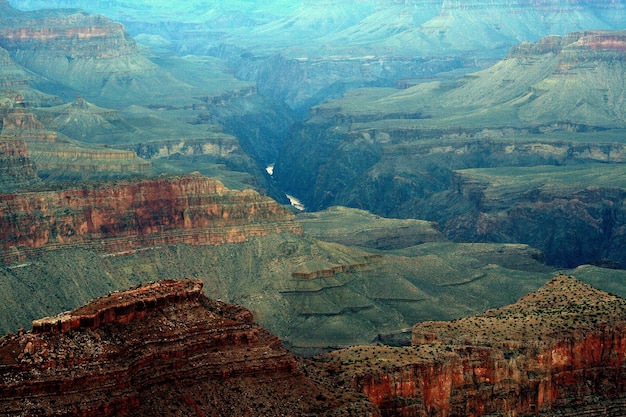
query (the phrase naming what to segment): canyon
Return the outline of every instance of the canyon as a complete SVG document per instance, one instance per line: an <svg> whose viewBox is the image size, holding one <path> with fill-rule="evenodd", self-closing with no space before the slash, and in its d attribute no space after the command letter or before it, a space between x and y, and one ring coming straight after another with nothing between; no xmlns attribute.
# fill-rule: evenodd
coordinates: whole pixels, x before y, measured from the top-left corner
<svg viewBox="0 0 626 417"><path fill-rule="evenodd" d="M541 165L562 166L575 171L574 166L587 165L588 172L604 170L616 181L603 183L600 176L581 178L579 193L587 187L618 196L624 182L616 174L623 163L623 134L625 109L619 93L624 87L623 69L624 32L585 31L561 37L551 36L534 43L523 43L512 49L506 58L488 69L467 75L455 81L435 81L404 89L392 88L356 89L337 99L313 107L310 118L295 126L275 167L273 178L290 194L301 200L308 209L314 211L337 205L364 209L383 216L414 218L437 221L448 238L469 241L505 241L531 244L545 252L549 264L570 267L604 258L620 263L625 261L604 237L621 234L621 215L602 217L603 207L569 213L568 223L597 229L599 234L594 253L582 251L575 245L561 251L557 246L570 241L565 235L577 229L566 225L551 230L526 224L521 210L508 211L515 226L499 229L500 236L480 237L481 219L500 216L475 200L462 202L474 191L457 189L469 183L456 181L468 170L481 167L483 175L497 177L509 167L519 174L541 172ZM569 184L562 183L539 190L527 182L526 189L520 180L519 194L491 195L505 204L534 205L539 197L548 218L558 216L558 201L569 198ZM509 192L505 186L490 191ZM457 219L465 209L465 220ZM620 208L607 201L607 207ZM463 225L471 216L472 224ZM523 237L524 230L534 231Z"/></svg>
<svg viewBox="0 0 626 417"><path fill-rule="evenodd" d="M624 302L625 228L624 61L624 1L324 1L164 2L0 0L0 332L9 334L0 340L0 413L21 415L367 415L372 416L593 415L624 410ZM294 197L305 205L303 212L287 205Z"/></svg>

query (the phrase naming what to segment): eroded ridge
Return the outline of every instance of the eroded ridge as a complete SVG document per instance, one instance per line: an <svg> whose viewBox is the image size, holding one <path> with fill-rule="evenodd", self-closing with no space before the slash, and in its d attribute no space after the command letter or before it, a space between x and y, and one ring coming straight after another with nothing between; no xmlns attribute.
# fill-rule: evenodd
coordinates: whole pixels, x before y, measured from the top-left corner
<svg viewBox="0 0 626 417"><path fill-rule="evenodd" d="M0 340L0 415L19 416L124 416L223 415L284 415L288 416L325 415L337 405L331 392L304 376L295 357L283 347L279 339L254 322L251 312L244 308L209 299L203 295L201 281L157 281L156 282L94 300L83 307L59 316L35 321L32 332L23 331Z"/></svg>
<svg viewBox="0 0 626 417"><path fill-rule="evenodd" d="M353 386L363 392L387 415L418 416L442 416L530 415L534 414L568 416L581 415L575 410L591 410L591 415L626 416L623 408L626 380L626 300L596 289L569 276L557 276L538 290L527 295L514 304L450 322L423 322L413 328L412 347L396 348L377 346L352 348L329 355L331 366L338 367L352 380ZM610 409L617 411L611 415L598 411Z"/></svg>
<svg viewBox="0 0 626 417"><path fill-rule="evenodd" d="M144 318L148 312L170 305L186 301L196 302L202 293L202 281L174 281L168 280L157 282L131 290L122 292L116 292L107 297L99 298L76 310L64 313L57 316L44 318L33 321L32 333L64 333L78 329L97 329L107 324L114 323L125 323L137 319Z"/></svg>

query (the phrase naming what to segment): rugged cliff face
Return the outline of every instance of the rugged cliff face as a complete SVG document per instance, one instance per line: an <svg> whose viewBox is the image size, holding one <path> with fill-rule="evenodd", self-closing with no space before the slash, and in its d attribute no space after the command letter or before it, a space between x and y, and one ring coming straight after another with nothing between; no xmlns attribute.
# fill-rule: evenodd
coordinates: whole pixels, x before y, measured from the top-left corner
<svg viewBox="0 0 626 417"><path fill-rule="evenodd" d="M43 250L72 246L95 248L108 253L133 250L142 247L164 244L185 243L200 245L240 242L251 236L260 236L285 230L301 233L300 226L296 225L293 216L283 207L251 190L231 191L215 180L199 177L174 178L99 184L55 191L0 195L3 258L6 262L21 259Z"/></svg>
<svg viewBox="0 0 626 417"><path fill-rule="evenodd" d="M537 291L524 297L514 304L453 322L429 322L416 325L413 331L412 348L394 349L374 347L353 349L335 353L331 364L345 367L347 375L352 375L352 383L368 395L371 400L380 407L384 415L419 416L479 416L503 413L518 415L559 412L563 415L578 415L575 407L593 414L610 408L618 409L623 400L626 371L624 356L626 349L626 301L595 289L570 277L559 275Z"/></svg>
<svg viewBox="0 0 626 417"><path fill-rule="evenodd" d="M212 415L332 415L335 409L338 415L375 415L375 410L364 401L349 406L338 396L303 375L295 357L281 346L280 340L255 323L250 312L242 308L211 300L202 295L202 283L198 281L162 281L95 300L74 311L55 317L34 321L32 332L8 336L0 341L0 411L1 415L132 416Z"/></svg>
<svg viewBox="0 0 626 417"><path fill-rule="evenodd" d="M523 242L541 250L549 263L569 267L576 266L583 262L597 262L610 259L617 266L626 264L623 247L625 226L624 221L626 189L623 167L619 165L608 167L591 164L581 166L559 167L538 167L532 170L512 168L506 172L495 169L457 171L454 175L453 184L454 191L447 193L438 201L442 204L448 204L448 208L439 207L447 218L445 225L446 233L453 239L476 241L513 241Z"/></svg>
<svg viewBox="0 0 626 417"><path fill-rule="evenodd" d="M29 155L27 147L23 140L8 136L0 136L0 188L1 192L12 192L18 189L30 186L41 182L37 174L37 171L32 160Z"/></svg>

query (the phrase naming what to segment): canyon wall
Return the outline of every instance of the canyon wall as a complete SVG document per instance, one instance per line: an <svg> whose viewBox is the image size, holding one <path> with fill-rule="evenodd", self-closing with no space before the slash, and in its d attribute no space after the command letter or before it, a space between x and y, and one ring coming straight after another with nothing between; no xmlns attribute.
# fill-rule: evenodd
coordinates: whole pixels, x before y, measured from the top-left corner
<svg viewBox="0 0 626 417"><path fill-rule="evenodd" d="M577 409L590 413L581 415L602 415L611 408L620 416L625 414L616 411L623 405L626 386L626 333L625 300L597 290L570 277L558 276L549 281L545 286L521 299L515 304L451 322L429 322L417 324L413 330L412 348L392 348L372 347L335 353L354 386L366 393L372 402L380 407L384 416L409 416L474 417L501 414L516 416L539 415L579 416Z"/></svg>
<svg viewBox="0 0 626 417"><path fill-rule="evenodd" d="M0 415L70 416L241 415L332 415L332 410L347 406L330 391L309 379L301 372L296 358L281 345L280 340L253 322L251 313L245 309L211 300L202 295L202 283L198 281L160 281L97 299L79 309L58 317L34 321L32 333L23 331L0 340ZM362 415L377 415L372 407L364 403L349 408L361 410ZM48 325L56 320L73 322L71 326L60 328ZM97 324L93 317L102 318Z"/></svg>
<svg viewBox="0 0 626 417"><path fill-rule="evenodd" d="M187 243L197 245L213 245L228 242L241 242L252 236L262 236L281 231L302 232L291 212L270 199L250 190L238 191L229 190L216 180L196 176L190 177L94 184L60 190L0 195L0 206L2 259L7 262L23 259L40 251L63 247L85 247L108 253L122 252L148 246Z"/></svg>
<svg viewBox="0 0 626 417"><path fill-rule="evenodd" d="M12 192L18 189L31 186L40 183L36 168L29 154L28 150L24 141L17 138L2 135L0 138L0 192Z"/></svg>
<svg viewBox="0 0 626 417"><path fill-rule="evenodd" d="M603 177L611 180L589 181L594 175L594 168L585 169L580 166L567 169L554 169L536 170L535 178L522 179L523 173L512 169L517 175L517 181L512 176L480 170L457 171L453 176L453 191L446 194L444 199L449 202L447 210L445 228L449 238L471 241L512 241L522 242L542 251L549 263L573 268L583 262L597 262L610 259L617 266L626 265L623 246L625 229L624 219L626 214L624 204L626 193L621 177L622 167L616 166L611 169L603 167L606 171Z"/></svg>

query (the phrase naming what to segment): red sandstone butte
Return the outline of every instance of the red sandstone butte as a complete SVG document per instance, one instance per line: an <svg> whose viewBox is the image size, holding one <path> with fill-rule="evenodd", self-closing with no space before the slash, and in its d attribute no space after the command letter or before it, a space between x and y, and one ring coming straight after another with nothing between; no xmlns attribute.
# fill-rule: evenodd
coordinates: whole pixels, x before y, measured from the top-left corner
<svg viewBox="0 0 626 417"><path fill-rule="evenodd" d="M23 332L0 339L0 416L181 416L296 416L371 415L366 406L346 405L331 391L314 382L303 374L295 356L282 347L280 340L255 323L249 310L208 299L202 293L202 282L191 281L160 281L97 299L78 309L55 317L36 320L30 333Z"/></svg>
<svg viewBox="0 0 626 417"><path fill-rule="evenodd" d="M271 199L251 190L236 191L227 189L217 180L199 176L99 183L55 191L29 192L0 195L0 258L8 262L23 259L42 250L50 250L61 247L86 247L109 253L120 253L148 246L184 243L196 245L214 245L233 242L241 242L252 236L261 236L286 231L300 234L302 229L291 212Z"/></svg>
<svg viewBox="0 0 626 417"><path fill-rule="evenodd" d="M367 395L385 416L473 417L498 415L519 416L539 414L545 416L626 416L626 300L595 289L571 277L560 276L553 279L540 289L524 297L514 304L471 317L449 322L427 322L416 325L413 331L413 346L404 348L378 347L359 347L333 353L326 358L333 369L342 369L346 379L351 379L353 387Z"/></svg>

